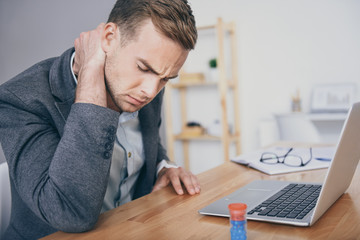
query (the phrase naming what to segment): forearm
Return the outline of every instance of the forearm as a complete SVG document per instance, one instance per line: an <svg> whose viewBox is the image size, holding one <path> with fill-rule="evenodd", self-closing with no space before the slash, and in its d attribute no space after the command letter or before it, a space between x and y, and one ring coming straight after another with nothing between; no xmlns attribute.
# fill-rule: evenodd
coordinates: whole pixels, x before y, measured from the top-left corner
<svg viewBox="0 0 360 240"><path fill-rule="evenodd" d="M66 122L63 135L60 137L57 131L46 122L42 122L42 118L30 113L25 112L21 113L28 122L19 122L24 120L15 118L21 114L15 110L8 112L7 128L2 128L1 134L6 134L6 129L19 128L13 138L2 141L4 150L9 164L10 173L16 189L23 200L33 212L56 229L67 231L81 231L88 230L96 221L100 211L106 187L117 123L119 114L109 109L89 104L74 104ZM109 142L111 150L104 149ZM110 128L115 128L114 134L109 132Z"/></svg>
<svg viewBox="0 0 360 240"><path fill-rule="evenodd" d="M55 224L65 226L68 216L74 216L73 225L84 220L90 225L95 223L100 212L107 184L112 153L118 118L118 113L104 108L89 104L74 104L68 118L64 131L64 135L58 145L51 164L49 168L49 179L56 185L57 189L53 188L52 183L47 185L41 191L51 196L54 192L59 195L56 199L58 203L53 201L49 204L49 198L39 196L40 203L47 208L44 212L50 212L54 211L54 207L59 207L57 215L64 213L62 218L57 217L51 221L60 221ZM68 207L64 204L67 201Z"/></svg>

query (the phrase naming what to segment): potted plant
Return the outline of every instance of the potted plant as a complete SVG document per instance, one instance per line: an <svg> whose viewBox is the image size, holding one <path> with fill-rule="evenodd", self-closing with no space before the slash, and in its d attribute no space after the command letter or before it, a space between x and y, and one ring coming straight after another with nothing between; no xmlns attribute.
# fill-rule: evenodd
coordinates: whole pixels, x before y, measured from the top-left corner
<svg viewBox="0 0 360 240"><path fill-rule="evenodd" d="M214 82L218 81L219 74L218 72L217 63L217 59L215 58L213 58L209 60L209 75L208 79L210 82Z"/></svg>

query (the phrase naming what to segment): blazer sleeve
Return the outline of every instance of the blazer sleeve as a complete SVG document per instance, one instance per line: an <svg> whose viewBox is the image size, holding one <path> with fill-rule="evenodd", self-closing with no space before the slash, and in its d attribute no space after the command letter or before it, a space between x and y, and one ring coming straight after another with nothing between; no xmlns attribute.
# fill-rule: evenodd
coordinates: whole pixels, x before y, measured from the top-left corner
<svg viewBox="0 0 360 240"><path fill-rule="evenodd" d="M61 137L49 114L39 114L41 107L35 103L31 105L26 104L17 96L1 88L0 95L0 139L8 164L12 184L23 201L38 217L56 229L69 232L79 232L91 229L96 222L100 213L108 179L112 154L119 114L110 109L91 104L79 103L73 104L64 127L64 131Z"/></svg>

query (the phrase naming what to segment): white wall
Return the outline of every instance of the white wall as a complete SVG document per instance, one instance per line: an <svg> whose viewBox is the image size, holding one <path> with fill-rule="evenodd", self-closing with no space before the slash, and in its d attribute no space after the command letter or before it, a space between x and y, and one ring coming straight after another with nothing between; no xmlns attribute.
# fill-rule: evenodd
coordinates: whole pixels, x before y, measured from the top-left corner
<svg viewBox="0 0 360 240"><path fill-rule="evenodd" d="M7 0L0 0L0 83L4 82L39 61L50 57L57 56L72 46L75 39L82 31L86 31L96 27L101 22L105 22L114 2L113 0L74 0L51 1L45 0L19 0L15 1Z"/></svg>
<svg viewBox="0 0 360 240"><path fill-rule="evenodd" d="M51 57L57 56L72 46L75 39L82 31L86 31L94 28L101 22L106 22L109 13L115 2L114 0L64 0L60 1L38 0L0 0L0 84L6 81L41 60ZM0 147L0 163L5 161Z"/></svg>
<svg viewBox="0 0 360 240"><path fill-rule="evenodd" d="M215 22L217 17L221 17L226 21L235 21L237 26L241 110L241 118L243 151L250 151L259 147L259 122L273 113L290 111L291 95L295 95L296 89L300 89L304 111L308 111L311 89L314 84L323 83L356 82L360 91L360 1L352 0L304 0L300 1L282 0L221 0L190 0L198 25L208 25ZM193 161L200 162L206 165L213 154L206 157L203 152L196 149L191 152ZM202 69L202 65L190 67ZM196 101L191 105L197 105ZM199 110L202 106L199 102Z"/></svg>
<svg viewBox="0 0 360 240"><path fill-rule="evenodd" d="M291 95L300 88L304 111L308 110L310 91L314 83L355 82L359 85L360 75L360 1L354 0L270 0L190 0L198 25L207 25L215 23L217 17L221 17L226 21L235 21L237 25L240 86L242 138L244 152L256 149L259 145L258 125L260 120L274 112L289 112ZM73 41L81 32L94 28L99 23L105 21L115 1L111 0L67 0L59 1L37 0L0 0L0 83L4 82L21 71L42 59L58 55L73 45ZM194 172L200 172L221 163L221 147L212 142L210 143L197 143L191 146ZM199 105L203 111L213 111L213 108L206 107L205 99L191 97L193 106ZM205 122L209 121L210 114L204 114ZM201 64L191 68L203 68ZM202 54L208 54L206 48Z"/></svg>

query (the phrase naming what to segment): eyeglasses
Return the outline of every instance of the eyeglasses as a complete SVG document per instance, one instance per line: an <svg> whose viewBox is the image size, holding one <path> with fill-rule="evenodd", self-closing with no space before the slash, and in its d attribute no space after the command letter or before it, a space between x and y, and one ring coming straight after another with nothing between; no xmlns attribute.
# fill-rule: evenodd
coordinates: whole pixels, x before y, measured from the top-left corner
<svg viewBox="0 0 360 240"><path fill-rule="evenodd" d="M287 153L286 153L282 156L278 156L277 154L270 152L266 152L262 153L260 160L260 162L267 164L284 164L291 167L302 167L307 165L312 159L312 148L309 148L310 153L309 158L305 163L303 159L301 156L293 154L289 154L293 151L293 148L290 148Z"/></svg>

